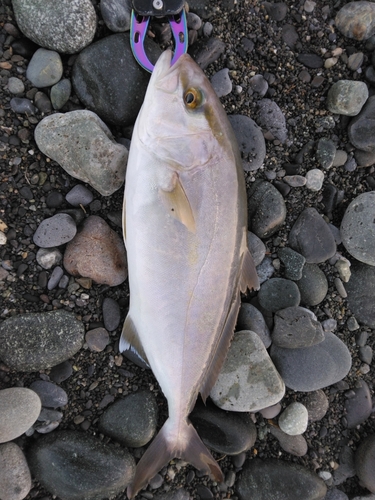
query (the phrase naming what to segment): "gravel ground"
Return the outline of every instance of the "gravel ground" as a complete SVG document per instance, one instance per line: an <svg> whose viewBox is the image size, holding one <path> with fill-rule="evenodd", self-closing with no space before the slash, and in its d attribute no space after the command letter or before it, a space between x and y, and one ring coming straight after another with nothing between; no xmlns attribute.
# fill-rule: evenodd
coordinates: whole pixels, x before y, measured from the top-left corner
<svg viewBox="0 0 375 500"><path fill-rule="evenodd" d="M227 66L236 90L221 99L228 114L243 114L257 120L257 96L247 94L248 79L254 74L273 75L268 78L272 99L279 105L287 120L288 140L284 145L276 140L267 140L267 153L264 166L255 172L246 172L248 187L256 179L281 179L285 174L285 163L293 163L296 155L306 143L328 136L335 139L338 149L352 151L346 132L347 118L333 117L326 109L326 95L332 83L340 79L364 80L363 73L349 69L344 57L331 68L308 69L296 60L296 53L317 53L325 59L335 47L340 47L348 53L363 52L366 61L372 56L367 43L344 38L333 25L334 15L345 2L317 0L312 14L304 10L304 2L285 1L289 10L282 24L270 19L262 2L240 0L230 9L231 0L207 3L214 34L226 43L225 54L207 68L208 76ZM53 189L65 195L76 182L55 163L39 152L33 138L33 131L41 116L20 119L9 107L9 95L2 84L0 88L0 128L19 138L5 147L0 141L0 217L15 234L10 243L0 248L0 259L11 261L17 269L24 262L28 266L13 279L1 283L0 293L1 301L0 313L7 311L5 316L63 308L71 309L84 323L87 330L103 325L101 305L104 297L113 297L121 306L124 317L130 299L127 284L112 288L94 285L86 291L89 297L81 307L69 307L70 296L65 289L46 290L40 283L32 236L40 222L51 214L44 203L46 192L35 183L35 174L43 170ZM333 472L339 462L339 454L345 444L354 450L363 437L374 432L374 414L359 428L348 430L343 423L345 390L354 386L359 378L365 380L372 391L374 382L372 370L363 374L354 335L345 325L351 313L344 299L339 295L333 282L336 275L328 263L320 266L329 280L329 291L324 301L312 309L320 321L332 317L338 321L337 336L347 344L352 356L353 365L344 383L324 389L330 403L328 412L321 421L310 423L304 435L310 448L304 457L295 457L282 452L275 438L263 431L268 423L257 414L258 439L248 456L281 458L304 465L311 470ZM145 387L156 395L160 413L160 423L164 422L167 411L164 399L152 374L136 366L118 354L118 340L120 333L119 327L111 336L110 343L103 352L94 353L84 348L74 356L74 374L60 385L67 391L69 398L60 429L83 429L92 434L98 434L97 423L103 411L103 399L105 395L120 396ZM324 183L333 183L339 191L339 202L330 217L330 222L339 227L345 209L354 197L375 187L374 166L348 171L343 167L331 167ZM286 223L276 235L265 241L269 255L276 257L277 248L286 242L291 227L303 208L313 206L321 213L325 212L321 191L315 193L302 187L292 189L285 198L287 209ZM108 215L122 209L123 188L109 197L95 196L96 202L90 208L91 214ZM29 386L39 375L11 372L0 363L0 389L15 386ZM173 489L182 485L197 499L196 485L211 483L196 476L190 483L186 484L187 469L182 469L173 479ZM282 41L282 26L285 22L294 25L300 37L294 52ZM359 485L358 478L353 477L338 487L350 497L368 492ZM5 0L0 12L0 30L5 22L14 24L10 0ZM14 63L10 69L4 63L0 68L0 76L19 76L17 68L26 68L27 60ZM299 74L306 69L311 76L323 76L322 85L315 87L302 81ZM298 173L303 175L317 164L315 157L306 155ZM27 499L52 497L35 483ZM244 59L242 37L256 41L255 48ZM20 193L24 186L33 187L34 203L24 198ZM63 56L65 77L70 75L71 57ZM231 458L227 457L220 461L224 471L233 467ZM129 131L118 128L112 128L116 137L129 136ZM295 393L288 390L283 403L294 401ZM106 35L106 27L100 24L96 37ZM367 328L369 335L368 346L375 347L371 330ZM233 489L228 489L227 498L236 499ZM30 438L17 440L26 446ZM112 223L113 228L121 235L121 230ZM79 101L72 96L72 107ZM7 62L3 54L2 63Z"/></svg>

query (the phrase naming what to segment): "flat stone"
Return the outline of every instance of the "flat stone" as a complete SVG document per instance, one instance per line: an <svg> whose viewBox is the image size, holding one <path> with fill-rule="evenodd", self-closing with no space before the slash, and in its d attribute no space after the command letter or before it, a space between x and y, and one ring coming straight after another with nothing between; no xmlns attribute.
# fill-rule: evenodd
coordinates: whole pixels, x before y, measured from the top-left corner
<svg viewBox="0 0 375 500"><path fill-rule="evenodd" d="M6 389L0 390L0 443L4 443L11 441L20 436L32 426L39 416L41 409L41 401L38 395L33 391L27 388L19 387L14 387Z"/></svg>
<svg viewBox="0 0 375 500"><path fill-rule="evenodd" d="M3 500L23 500L28 494L32 485L31 476L26 459L20 447L16 443L11 442L0 445L0 498Z"/></svg>
<svg viewBox="0 0 375 500"><path fill-rule="evenodd" d="M191 500L190 494L184 489L182 488L177 489L179 490L169 492L167 493L162 493L155 496L154 495L154 500Z"/></svg>
<svg viewBox="0 0 375 500"><path fill-rule="evenodd" d="M141 447L148 443L152 438L156 431L158 412L158 408L155 398L151 392L147 391L139 391L129 395L122 399L118 399L115 403L106 409L99 421L99 428L101 432L122 444L123 446L136 447Z"/></svg>
<svg viewBox="0 0 375 500"><path fill-rule="evenodd" d="M304 53L297 55L297 59L300 63L309 68L315 69L323 67L323 59L319 56L317 54L309 53L302 54Z"/></svg>
<svg viewBox="0 0 375 500"><path fill-rule="evenodd" d="M375 5L369 1L358 1L354 2L349 2L340 9L335 18L335 23L340 32L346 37L358 40L366 40L375 34Z"/></svg>
<svg viewBox="0 0 375 500"><path fill-rule="evenodd" d="M285 388L282 380L270 359L262 341L255 332L247 331L237 332L234 336L225 361L217 380L210 395L214 403L222 409L234 411L249 411L254 412L272 405L281 400L284 395Z"/></svg>
<svg viewBox="0 0 375 500"><path fill-rule="evenodd" d="M282 449L288 453L292 455L300 457L306 455L308 450L308 446L305 438L301 435L291 435L287 434L277 427L272 425L270 428L270 432L278 441Z"/></svg>
<svg viewBox="0 0 375 500"><path fill-rule="evenodd" d="M285 18L287 14L288 8L286 4L282 2L270 3L272 2L263 2L263 4L262 4L266 10L267 14L275 21L283 21Z"/></svg>
<svg viewBox="0 0 375 500"><path fill-rule="evenodd" d="M315 208L305 208L301 213L292 228L289 234L289 243L292 248L303 255L306 259L306 263L319 263L324 262L333 256L336 252L336 244L333 236L327 224Z"/></svg>
<svg viewBox="0 0 375 500"><path fill-rule="evenodd" d="M33 443L27 454L28 461L33 475L49 493L65 500L100 500L111 497L123 492L132 480L135 470L135 463L133 458L126 449L115 446L111 444L106 444L97 438L86 433L71 431L57 431L41 438Z"/></svg>
<svg viewBox="0 0 375 500"><path fill-rule="evenodd" d="M340 231L343 244L349 253L358 260L368 265L375 266L375 191L370 191L361 194L354 199L349 205L345 212L344 216L341 223Z"/></svg>
<svg viewBox="0 0 375 500"><path fill-rule="evenodd" d="M73 219L68 215L63 213L59 213L49 218L44 219L38 227L33 236L33 240L36 245L40 247L47 248L58 247L68 242L73 239L77 231L76 225Z"/></svg>
<svg viewBox="0 0 375 500"><path fill-rule="evenodd" d="M242 303L238 316L237 321L236 329L240 331L241 330L250 330L258 334L264 345L267 349L271 344L271 337L269 329L262 314L256 307L251 304L247 303Z"/></svg>
<svg viewBox="0 0 375 500"><path fill-rule="evenodd" d="M97 22L95 10L90 0L60 0L57 4L53 3L47 3L43 0L12 0L12 4L18 27L25 36L40 46L62 53L72 54L81 51L86 45L90 44L94 36L96 30Z"/></svg>
<svg viewBox="0 0 375 500"><path fill-rule="evenodd" d="M250 78L248 82L249 86L248 93L252 95L252 94L256 94L259 97L264 97L268 90L269 86L267 81L263 76L263 75L258 74Z"/></svg>
<svg viewBox="0 0 375 500"><path fill-rule="evenodd" d="M295 281L300 291L301 297L301 304L309 306L315 306L322 302L326 296L328 291L328 282L326 276L316 264L305 264L302 271L302 279Z"/></svg>
<svg viewBox="0 0 375 500"><path fill-rule="evenodd" d="M348 127L348 136L351 143L354 147L365 152L370 153L375 152L375 142L374 138L375 130L375 124L373 118L375 110L375 96L370 96L360 112L355 118L353 118Z"/></svg>
<svg viewBox="0 0 375 500"><path fill-rule="evenodd" d="M253 458L252 460L248 460L243 469L236 486L236 491L240 500L269 500L275 498L279 500L323 500L327 490L325 483L316 474L305 468L297 464L286 462L280 459L268 459L262 460L258 458Z"/></svg>
<svg viewBox="0 0 375 500"><path fill-rule="evenodd" d="M297 306L279 310L275 313L274 324L274 328L272 334L272 342L279 347L290 348L298 348L307 347L318 344L324 340L324 334L323 329L319 321L317 321L316 316L310 310Z"/></svg>
<svg viewBox="0 0 375 500"><path fill-rule="evenodd" d="M217 60L224 52L226 47L225 43L221 39L213 37L205 39L204 38L199 40L189 47L189 53L201 68L204 70L211 64Z"/></svg>
<svg viewBox="0 0 375 500"><path fill-rule="evenodd" d="M94 352L102 352L108 344L110 340L109 336L108 331L104 328L99 327L88 331L85 337L86 342L90 350Z"/></svg>
<svg viewBox="0 0 375 500"><path fill-rule="evenodd" d="M277 139L282 143L285 143L287 138L287 130L285 117L279 106L275 102L270 99L263 99L258 102L259 114L259 120L258 122L261 127L268 131Z"/></svg>
<svg viewBox="0 0 375 500"><path fill-rule="evenodd" d="M218 453L228 455L237 455L248 450L254 445L257 435L256 428L249 414L232 412L228 413L211 404L206 406L198 403L189 417L205 445L212 450Z"/></svg>
<svg viewBox="0 0 375 500"><path fill-rule="evenodd" d="M347 427L351 429L355 428L359 425L365 422L370 416L372 412L372 402L371 393L369 388L367 384L364 380L358 380L353 390L355 395L345 400L345 405L346 413L345 417L347 421Z"/></svg>
<svg viewBox="0 0 375 500"><path fill-rule="evenodd" d="M27 313L8 318L0 324L0 358L13 370L29 372L42 370L56 365L68 359L78 352L83 345L84 327L82 323L76 319L74 314L63 310L38 313ZM39 348L43 344L43 349Z"/></svg>
<svg viewBox="0 0 375 500"><path fill-rule="evenodd" d="M87 206L93 201L94 197L91 191L87 188L81 184L77 184L67 193L65 197L69 204L76 207L81 206Z"/></svg>
<svg viewBox="0 0 375 500"><path fill-rule="evenodd" d="M287 46L294 50L296 44L299 40L299 36L295 26L292 25L288 23L284 23L282 29L282 39Z"/></svg>
<svg viewBox="0 0 375 500"><path fill-rule="evenodd" d="M260 238L267 238L277 232L284 223L286 216L286 208L284 200L279 191L269 182L258 180L252 184L248 193L248 218L250 230Z"/></svg>
<svg viewBox="0 0 375 500"><path fill-rule="evenodd" d="M72 365L69 361L65 361L61 363L60 363L52 368L49 375L51 380L56 383L59 384L64 381L68 379L72 374L73 373L73 369Z"/></svg>
<svg viewBox="0 0 375 500"><path fill-rule="evenodd" d="M247 241L248 247L253 259L255 266L258 266L263 260L265 256L266 252L266 248L264 244L261 239L256 236L255 234L248 230L247 235Z"/></svg>
<svg viewBox="0 0 375 500"><path fill-rule="evenodd" d="M36 51L31 59L27 68L26 75L33 85L40 88L51 86L57 83L61 79L63 72L63 67L60 55L55 51L48 50L43 48L41 48Z"/></svg>
<svg viewBox="0 0 375 500"><path fill-rule="evenodd" d="M71 275L90 278L97 283L104 284L111 286L116 286L124 282L127 276L127 268L125 247L123 241L115 231L100 217L92 215L86 219L81 229L73 240L67 245L64 256L64 267Z"/></svg>
<svg viewBox="0 0 375 500"><path fill-rule="evenodd" d="M298 306L300 302L300 293L297 285L293 281L282 278L271 278L261 285L258 295L258 299L261 306L268 311L275 312L279 311L279 310L294 306Z"/></svg>
<svg viewBox="0 0 375 500"><path fill-rule="evenodd" d="M331 113L349 116L354 116L358 115L368 98L368 87L364 82L355 80L339 80L332 85L329 90L327 96L327 108Z"/></svg>
<svg viewBox="0 0 375 500"><path fill-rule="evenodd" d="M67 173L73 177L89 184L101 194L106 197L112 194L122 186L125 176L125 170L129 151L123 146L115 141L109 129L101 119L93 112L86 110L77 110L65 113L58 113L45 117L37 126L35 130L35 139L40 150L61 165Z"/></svg>
<svg viewBox="0 0 375 500"><path fill-rule="evenodd" d="M271 345L271 358L284 381L287 387L296 391L306 392L313 391L327 387L340 381L348 374L351 366L351 356L347 347L337 336L330 332L326 332L324 341L311 347L295 349L280 348L275 345Z"/></svg>
<svg viewBox="0 0 375 500"><path fill-rule="evenodd" d="M51 247L53 248L39 248L36 255L36 259L39 265L44 269L48 270L57 265L61 262L63 256L59 249Z"/></svg>
<svg viewBox="0 0 375 500"><path fill-rule="evenodd" d="M255 122L255 121L248 117L243 115L229 115L228 117L236 137L240 151L249 164L252 171L258 170L263 164L266 154L266 149L265 140L261 129Z"/></svg>
<svg viewBox="0 0 375 500"><path fill-rule="evenodd" d="M347 298L350 309L355 316L358 322L375 329L375 310L374 306L375 286L375 267L358 262L354 262L351 267L351 277L348 283L346 283L345 287L347 294Z"/></svg>

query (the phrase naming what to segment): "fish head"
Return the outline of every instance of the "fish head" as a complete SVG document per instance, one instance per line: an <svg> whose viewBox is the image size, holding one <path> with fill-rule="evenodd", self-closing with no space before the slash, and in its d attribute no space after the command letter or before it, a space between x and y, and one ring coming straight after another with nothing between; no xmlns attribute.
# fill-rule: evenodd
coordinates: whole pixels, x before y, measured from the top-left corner
<svg viewBox="0 0 375 500"><path fill-rule="evenodd" d="M202 70L188 54L184 54L171 66L172 51L166 50L160 57L155 66L137 122L136 131L143 146L164 162L166 162L176 170L189 170L209 164L222 154L224 144L228 136L224 127L229 126L226 114L208 79Z"/></svg>

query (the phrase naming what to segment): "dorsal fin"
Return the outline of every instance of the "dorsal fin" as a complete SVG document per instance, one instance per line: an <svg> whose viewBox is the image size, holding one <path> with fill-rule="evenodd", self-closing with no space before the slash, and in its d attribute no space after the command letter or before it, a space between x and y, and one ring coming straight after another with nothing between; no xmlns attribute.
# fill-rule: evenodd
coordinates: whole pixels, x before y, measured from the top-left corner
<svg viewBox="0 0 375 500"><path fill-rule="evenodd" d="M120 339L119 348L120 352L130 351L139 357L144 363L149 364L138 334L138 333L129 312L124 322L122 333Z"/></svg>

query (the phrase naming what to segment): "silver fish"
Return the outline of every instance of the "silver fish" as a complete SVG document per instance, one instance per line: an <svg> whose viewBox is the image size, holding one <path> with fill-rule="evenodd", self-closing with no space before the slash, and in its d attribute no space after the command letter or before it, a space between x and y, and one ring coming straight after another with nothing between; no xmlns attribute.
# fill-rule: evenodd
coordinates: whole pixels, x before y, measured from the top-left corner
<svg viewBox="0 0 375 500"><path fill-rule="evenodd" d="M247 226L246 192L240 155L235 137L222 106L204 73L186 53L171 67L171 51L165 51L159 58L150 80L144 102L135 124L127 166L124 203L124 234L129 268L130 305L120 342L120 350L135 350L150 366L168 402L169 417L137 465L134 479L127 492L130 499L163 467L174 457L182 458L220 482L224 479L220 467L202 442L188 418L200 393L205 401L216 380L230 344L240 304L240 291L259 286L255 268L246 244Z"/></svg>

